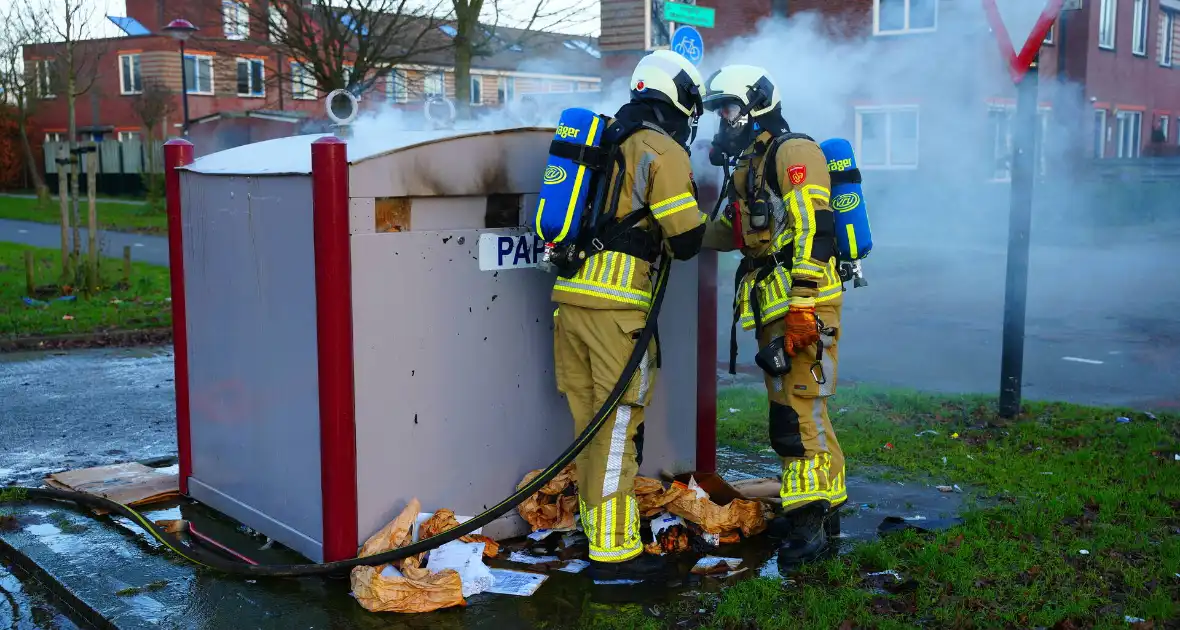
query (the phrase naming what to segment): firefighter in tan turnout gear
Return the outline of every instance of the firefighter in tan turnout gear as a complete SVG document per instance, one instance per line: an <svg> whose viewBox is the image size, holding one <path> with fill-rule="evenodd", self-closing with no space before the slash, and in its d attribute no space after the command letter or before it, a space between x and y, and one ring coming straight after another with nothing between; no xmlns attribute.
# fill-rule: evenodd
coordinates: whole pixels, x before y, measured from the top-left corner
<svg viewBox="0 0 1180 630"><path fill-rule="evenodd" d="M706 81L705 108L720 116L720 126L709 156L716 166L736 161L725 211L709 225L704 246L723 251L740 250L743 256L737 273L734 317L744 330L755 330L759 346L757 362L764 370L769 400L769 435L772 447L782 459L781 504L790 528L779 554L780 565L812 560L826 548L828 531L839 531L836 510L846 499L844 458L829 418L828 398L835 393L843 286L838 273L834 216L829 204L831 184L826 159L818 144L807 135L792 133L782 114L778 91L768 73L760 67L738 65L723 67Z"/></svg>
<svg viewBox="0 0 1180 630"><path fill-rule="evenodd" d="M669 51L657 51L640 60L631 79L631 99L612 119L630 130L619 145L625 170L614 169L607 189L620 191L602 211L617 222L638 212L643 217L635 226L602 239L605 249L589 256L572 277L557 278L551 296L558 305L555 315L555 370L558 388L567 397L577 433L583 431L619 379L644 325L653 296L654 264L689 259L699 252L707 218L698 208L687 147L695 133L695 123L701 112L701 75L685 58ZM644 407L649 404L656 375L658 348L653 340L626 392L604 426L576 460L580 518L590 544L591 575L600 578L659 575L664 569L663 558L642 554L639 512L632 485L642 457Z"/></svg>

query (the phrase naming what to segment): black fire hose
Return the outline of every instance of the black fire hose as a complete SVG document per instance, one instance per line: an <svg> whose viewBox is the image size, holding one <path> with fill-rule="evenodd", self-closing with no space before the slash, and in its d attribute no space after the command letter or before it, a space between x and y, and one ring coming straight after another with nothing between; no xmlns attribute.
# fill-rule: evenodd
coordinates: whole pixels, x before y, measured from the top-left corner
<svg viewBox="0 0 1180 630"><path fill-rule="evenodd" d="M457 526L415 543L390 551L365 557L319 564L275 565L256 565L230 560L197 547L179 542L134 509L102 497L84 493L57 489L16 487L0 489L0 503L30 501L69 501L86 507L102 509L126 517L175 553L196 564L228 573L256 577L287 577L332 574L341 574L356 566L378 566L425 552L467 535L505 514L538 491L570 463L589 443L604 425L629 385L655 333L657 318L666 288L671 260L665 259L658 270L653 300L643 329L616 385L586 428L549 467L506 499L475 517Z"/></svg>

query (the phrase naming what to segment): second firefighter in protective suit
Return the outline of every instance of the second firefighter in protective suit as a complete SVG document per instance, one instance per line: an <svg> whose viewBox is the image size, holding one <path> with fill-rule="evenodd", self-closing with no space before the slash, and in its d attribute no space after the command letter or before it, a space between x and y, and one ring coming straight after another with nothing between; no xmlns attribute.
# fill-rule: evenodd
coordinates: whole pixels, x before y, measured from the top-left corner
<svg viewBox="0 0 1180 630"><path fill-rule="evenodd" d="M701 74L683 57L669 51L656 51L639 61L631 80L631 101L620 109L612 121L627 129L617 147L625 166L613 169L607 190L619 190L604 206L603 213L615 220L595 239L601 251L591 252L572 277L557 278L551 298L560 306L555 313L555 367L558 389L566 395L578 434L584 430L616 384L645 325L653 297L653 265L688 259L700 252L706 217L698 208L687 147L695 133L695 121L701 112ZM580 519L590 544L591 574L596 577L649 576L663 572L664 559L644 554L640 538L640 516L632 485L642 454L644 408L650 401L655 379L658 348L653 340L629 386L603 428L576 459ZM631 228L613 230L634 213L643 218Z"/></svg>
<svg viewBox="0 0 1180 630"><path fill-rule="evenodd" d="M725 212L709 225L704 246L723 251L740 250L743 256L737 275L734 317L744 330L755 330L769 399L769 436L772 447L782 459L781 504L791 528L779 554L780 564L812 559L826 548L826 531L836 525L835 511L846 499L844 458L829 418L828 398L835 393L843 285L838 274L833 212L830 207L831 186L827 162L819 145L808 136L792 133L782 114L778 91L766 70L757 67L736 65L724 67L706 81L705 108L720 116L720 126L709 157L717 165L736 161Z"/></svg>

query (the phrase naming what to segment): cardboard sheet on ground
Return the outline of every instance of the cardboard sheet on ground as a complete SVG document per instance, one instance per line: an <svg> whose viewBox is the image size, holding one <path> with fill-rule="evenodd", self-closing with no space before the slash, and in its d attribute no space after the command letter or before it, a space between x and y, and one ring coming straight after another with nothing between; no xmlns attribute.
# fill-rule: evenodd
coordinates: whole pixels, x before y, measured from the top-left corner
<svg viewBox="0 0 1180 630"><path fill-rule="evenodd" d="M45 480L45 484L53 488L81 492L109 499L118 503L130 506L138 506L166 501L179 496L178 475L160 472L156 469L134 462L67 471L50 475ZM108 512L95 508L94 513L103 514Z"/></svg>
<svg viewBox="0 0 1180 630"><path fill-rule="evenodd" d="M654 516L663 510L701 527L707 533L725 536L736 530L748 537L763 532L766 527L764 508L760 502L749 500L718 476L710 473L701 473L699 480L692 474L678 475L672 486L666 489L658 481L646 480L642 483L643 494L639 495L640 482L637 478L637 497L641 512L647 516ZM656 488L647 481L653 481L660 489Z"/></svg>
<svg viewBox="0 0 1180 630"><path fill-rule="evenodd" d="M570 464L536 493L521 503L517 508L520 515L530 526L533 531L545 529L558 530L569 530L576 527L577 502L574 464ZM540 469L527 473L517 487L518 490L542 472Z"/></svg>
<svg viewBox="0 0 1180 630"><path fill-rule="evenodd" d="M421 567L417 556L401 561L400 565L361 566L351 569L350 580L353 594L363 607L372 612L397 612L406 613L427 612L453 606L464 606L463 584L459 573L451 568L435 573ZM358 555L364 557L402 547L410 542L412 529L421 507L417 498L411 500L401 514L372 536L364 543Z"/></svg>

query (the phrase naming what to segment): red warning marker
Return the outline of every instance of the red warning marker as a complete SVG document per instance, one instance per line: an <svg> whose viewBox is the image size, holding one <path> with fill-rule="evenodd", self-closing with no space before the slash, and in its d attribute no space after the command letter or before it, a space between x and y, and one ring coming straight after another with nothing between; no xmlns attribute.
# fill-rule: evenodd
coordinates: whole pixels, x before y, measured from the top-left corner
<svg viewBox="0 0 1180 630"><path fill-rule="evenodd" d="M1032 62L1061 11L1065 0L983 0L984 9L1000 48L1001 55L1008 63L1011 76L1014 83L1020 83L1029 69ZM1018 54L1013 44L1013 37L1023 37L1021 49ZM1042 7L1039 15L1037 11L1038 6Z"/></svg>

